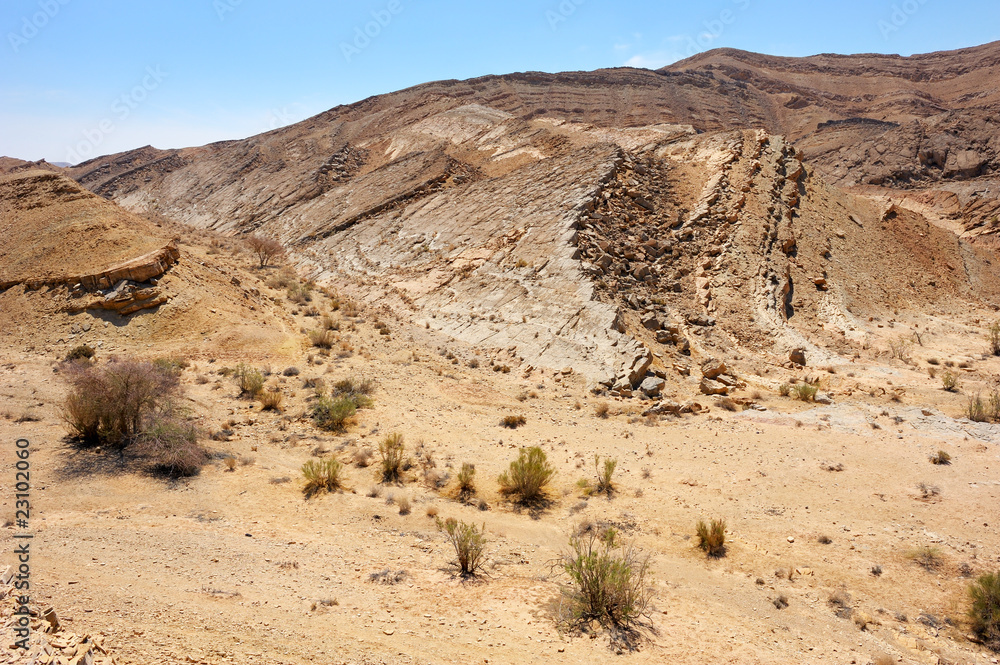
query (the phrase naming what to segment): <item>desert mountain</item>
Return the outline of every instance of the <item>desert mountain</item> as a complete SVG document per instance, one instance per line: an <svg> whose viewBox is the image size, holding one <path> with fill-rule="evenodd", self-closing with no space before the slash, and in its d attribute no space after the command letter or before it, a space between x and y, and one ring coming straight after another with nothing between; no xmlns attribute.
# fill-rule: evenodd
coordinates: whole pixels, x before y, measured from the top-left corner
<svg viewBox="0 0 1000 665"><path fill-rule="evenodd" d="M988 82L996 73L1000 43L973 49L908 58L865 56L782 59L726 50L707 53L660 71L621 69L565 74L522 74L433 83L339 107L301 123L248 139L168 152L147 148L86 162L69 171L80 183L132 210L230 234L259 233L277 238L292 250L300 267L323 279L357 279L366 298L396 304L413 320L474 345L505 349L534 366L568 367L620 389L636 388L648 372L684 374L691 345L699 352L769 351L782 355L797 347L831 347L842 353L863 337L857 321L879 313L891 292L908 294L895 307L993 302L996 292L989 260L953 233L954 219L974 204L966 178L986 188L996 160L996 136L990 129L997 99ZM870 185L926 183L930 191L907 191L905 197ZM836 186L863 184L870 186L854 194Z"/></svg>

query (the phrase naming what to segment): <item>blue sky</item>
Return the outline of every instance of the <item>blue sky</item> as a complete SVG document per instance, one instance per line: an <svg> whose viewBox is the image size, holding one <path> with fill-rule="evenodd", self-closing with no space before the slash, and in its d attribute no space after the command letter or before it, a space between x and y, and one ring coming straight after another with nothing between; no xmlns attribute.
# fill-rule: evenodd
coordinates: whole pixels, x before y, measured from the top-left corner
<svg viewBox="0 0 1000 665"><path fill-rule="evenodd" d="M612 2L604 0L508 0L502 3L448 2L441 0L289 0L280 3L261 0L178 0L140 3L115 0L4 0L0 15L0 154L53 161L74 161L150 144L160 148L184 147L251 135L306 118L339 104L429 81L531 70L542 71L586 70L625 65L655 68L708 48L731 47L785 56L870 52L910 54L958 48L1000 40L1000 3L933 0L883 0L787 3L776 0L710 0L702 2Z"/></svg>

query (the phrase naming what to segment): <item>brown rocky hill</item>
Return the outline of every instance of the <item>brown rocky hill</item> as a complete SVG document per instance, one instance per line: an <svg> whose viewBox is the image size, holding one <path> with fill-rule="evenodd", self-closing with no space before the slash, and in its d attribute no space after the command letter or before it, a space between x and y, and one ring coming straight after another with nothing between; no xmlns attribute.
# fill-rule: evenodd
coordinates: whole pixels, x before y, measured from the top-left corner
<svg viewBox="0 0 1000 665"><path fill-rule="evenodd" d="M561 74L532 73L433 83L337 108L303 122L249 139L180 150L142 149L89 161L68 171L82 184L132 210L230 234L260 233L278 238L292 250L299 266L324 280L355 280L358 295L394 305L415 321L474 345L506 350L529 365L567 367L625 390L639 385L651 371L665 377L684 376L690 355L770 351L780 356L803 345L819 356L865 343L861 320L881 315L891 299L895 309L994 304L997 292L989 255L975 251L953 232L969 235L968 207L979 204L979 227L991 225L988 177L994 167L996 139L989 131L996 96L989 84L1000 46L909 58L865 56L781 59L729 51L711 52L660 71L621 69ZM909 192L876 187L905 180ZM864 184L870 189L851 193L835 186Z"/></svg>

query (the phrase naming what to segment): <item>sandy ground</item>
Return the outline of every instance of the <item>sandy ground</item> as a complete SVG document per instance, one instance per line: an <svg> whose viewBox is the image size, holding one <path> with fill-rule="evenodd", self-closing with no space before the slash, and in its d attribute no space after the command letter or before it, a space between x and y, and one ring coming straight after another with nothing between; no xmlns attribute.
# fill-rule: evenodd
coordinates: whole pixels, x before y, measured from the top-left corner
<svg viewBox="0 0 1000 665"><path fill-rule="evenodd" d="M13 343L0 351L0 460L5 476L0 515L11 521L14 439L27 437L32 444L34 602L53 605L71 631L99 635L121 663L565 663L594 662L869 663L882 654L904 663L990 663L997 657L969 641L964 617L969 576L1000 568L1000 428L960 419L967 395L1000 371L1000 359L984 356L981 328L954 326L925 337L909 365L872 352L830 371L773 369L744 392L765 409L730 412L706 397L707 412L675 418L641 418L648 402L594 396L579 376L492 372L488 357L383 316L392 335L378 335L376 311L341 319L340 338L352 351L322 357L295 329L315 326L304 310L285 303L285 324L295 343L267 337L256 349L227 350L224 334L200 348L183 345L192 366L182 372L192 411L207 434L231 426L231 440L204 440L216 458L196 477L174 481L156 478L101 452L78 450L68 442L58 407L67 389L54 367L67 342L26 355ZM617 653L606 634L559 630L555 620L565 578L554 565L574 531L587 524L612 525L650 557L650 628L636 651ZM478 495L488 510L454 500L453 480L440 490L428 485L418 464L401 485L379 485L374 466L348 468L348 491L303 499L300 466L313 457L334 455L346 462L389 432L403 432L408 455L450 476L466 461L476 463ZM321 432L306 418L308 377L336 380L350 376L376 379L375 402L343 436ZM548 507L538 512L521 511L498 495L496 477L526 445L541 445L557 470ZM486 525L489 558L484 576L468 582L457 577L450 546L427 512ZM271 369L286 398L284 413L264 412L218 372L240 360ZM809 405L777 395L768 383L821 372L833 405ZM709 560L695 546L694 523L718 516L728 523L727 556ZM618 459L614 498L586 498L576 481L594 476L594 454ZM970 362L960 373L960 393L946 393L925 371L931 358ZM107 345L150 358L172 352L171 341L117 337ZM923 545L938 548L941 565L928 571L907 556ZM844 592L853 617L839 618L830 596ZM497 424L505 414L525 415L527 425L512 431ZM372 582L372 573L406 571L397 584ZM932 465L927 457L940 449L952 455L952 465ZM96 325L87 342L121 332ZM15 528L2 529L7 563ZM220 458L228 453L242 460L231 472ZM411 513L399 515L398 498L412 502ZM601 402L610 404L610 418L595 415ZM300 368L299 376L279 376L288 365ZM922 498L920 483L938 492Z"/></svg>

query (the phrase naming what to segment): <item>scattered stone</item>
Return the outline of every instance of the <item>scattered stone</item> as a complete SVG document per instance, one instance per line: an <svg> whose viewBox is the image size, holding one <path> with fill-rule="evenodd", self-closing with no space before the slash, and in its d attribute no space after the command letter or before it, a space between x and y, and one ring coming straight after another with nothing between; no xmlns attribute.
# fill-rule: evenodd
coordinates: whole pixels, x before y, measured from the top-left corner
<svg viewBox="0 0 1000 665"><path fill-rule="evenodd" d="M789 354L789 360L793 363L804 366L808 363L806 363L805 349L800 347L792 350Z"/></svg>
<svg viewBox="0 0 1000 665"><path fill-rule="evenodd" d="M703 394L710 395L727 395L729 391L729 387L717 381L707 378L702 378L700 385L700 389Z"/></svg>
<svg viewBox="0 0 1000 665"><path fill-rule="evenodd" d="M655 396L660 394L665 385L665 381L658 377L653 376L645 379L638 388L644 393L649 396Z"/></svg>
<svg viewBox="0 0 1000 665"><path fill-rule="evenodd" d="M715 379L722 374L726 373L728 368L723 361L714 358L710 358L703 362L701 367L703 376L709 379Z"/></svg>

